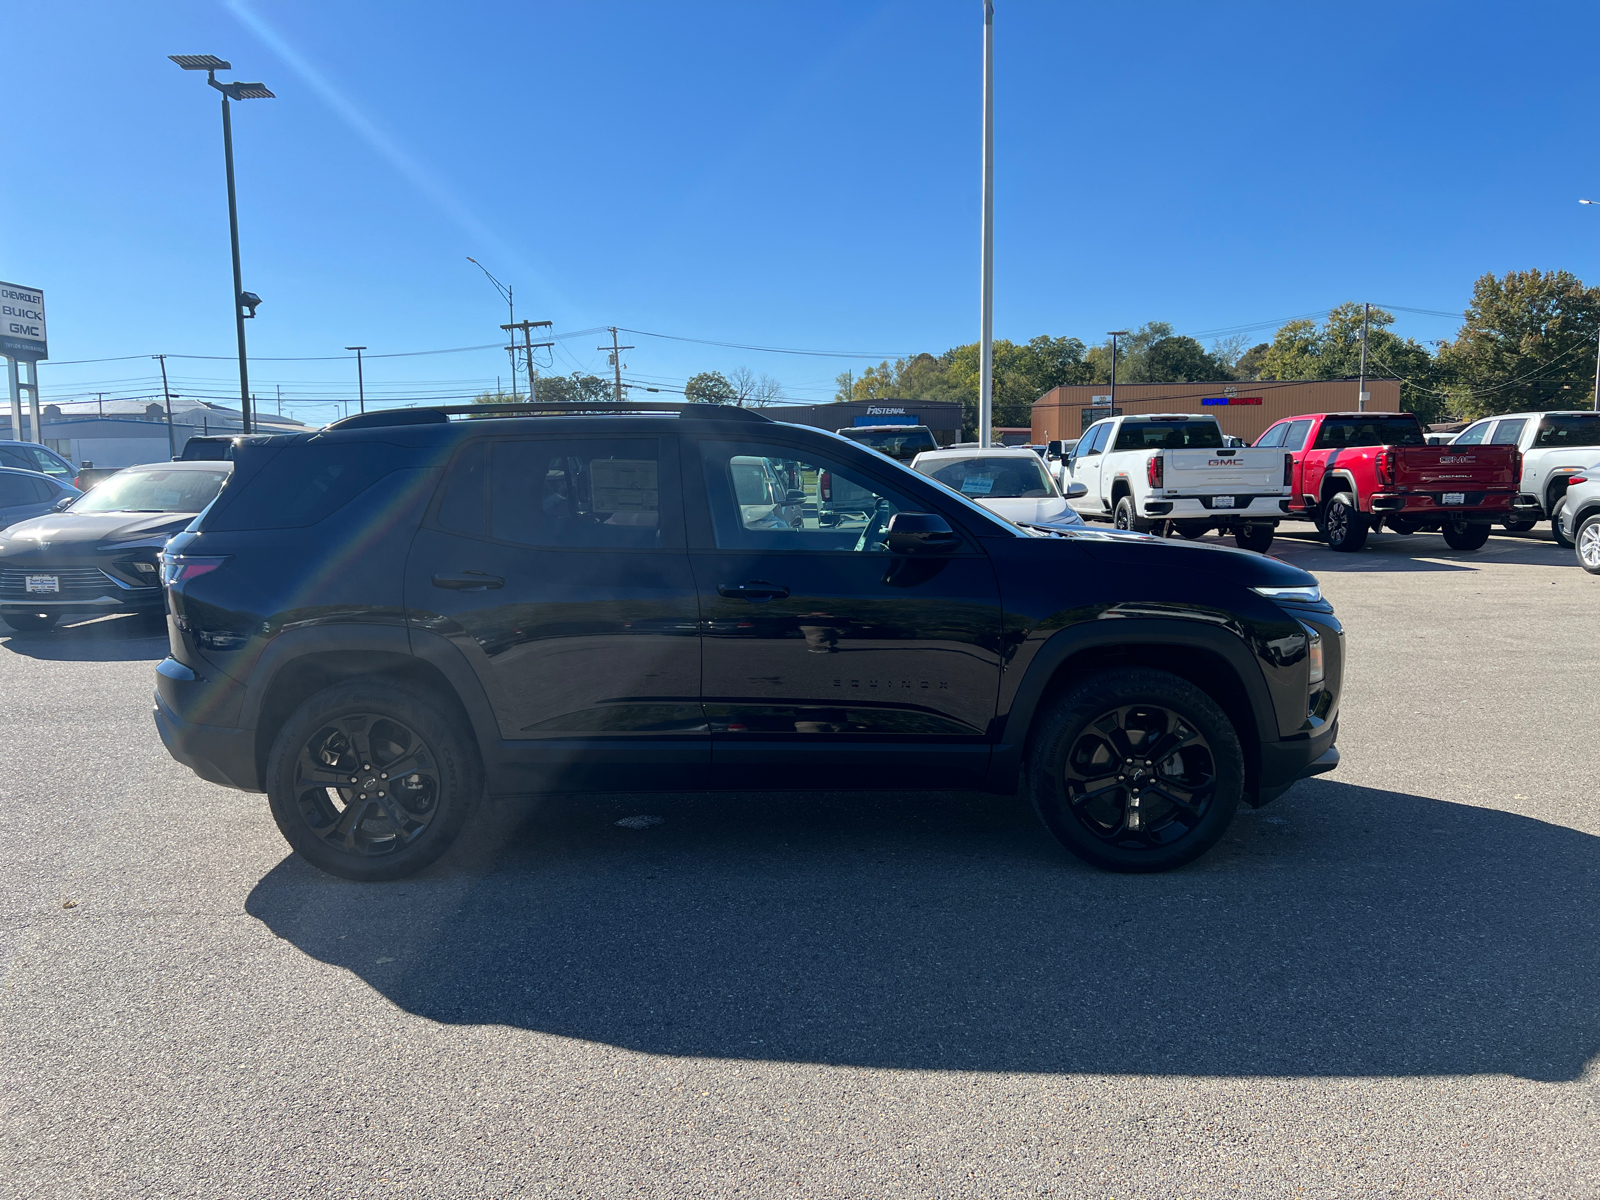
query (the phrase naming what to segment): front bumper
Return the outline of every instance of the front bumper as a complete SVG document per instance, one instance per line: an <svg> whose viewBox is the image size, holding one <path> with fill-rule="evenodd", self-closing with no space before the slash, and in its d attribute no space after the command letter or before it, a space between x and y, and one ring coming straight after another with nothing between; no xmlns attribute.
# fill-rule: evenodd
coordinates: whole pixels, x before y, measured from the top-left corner
<svg viewBox="0 0 1600 1200"><path fill-rule="evenodd" d="M236 683L206 679L170 657L158 665L153 717L161 738L171 757L208 781L245 791L258 792L263 790L256 751L254 730L222 723L214 724L196 718L202 716L221 721L237 710Z"/></svg>
<svg viewBox="0 0 1600 1200"><path fill-rule="evenodd" d="M1253 806L1259 808L1279 796L1299 780L1336 770L1341 759L1336 747L1337 723L1336 718L1327 728L1304 738L1265 743L1261 746L1260 769L1256 795L1249 799Z"/></svg>

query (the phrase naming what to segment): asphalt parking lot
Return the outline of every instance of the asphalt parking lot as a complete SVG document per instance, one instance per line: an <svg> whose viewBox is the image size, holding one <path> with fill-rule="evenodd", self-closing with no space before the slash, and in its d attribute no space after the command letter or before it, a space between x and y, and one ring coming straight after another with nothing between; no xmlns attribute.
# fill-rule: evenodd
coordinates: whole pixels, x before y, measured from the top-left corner
<svg viewBox="0 0 1600 1200"><path fill-rule="evenodd" d="M1600 1179L1600 818L1592 767L1600 587L1541 531L1456 554L1437 535L1377 536L1356 556L1284 536L1272 551L1317 573L1350 633L1339 769L1238 820L1224 845L1192 868L1156 878L1100 875L1064 855L1019 802L971 796L621 796L497 810L476 836L419 879L366 887L328 878L288 855L261 799L205 784L166 757L149 718L152 668L166 640L114 618L42 635L0 634L5 760L0 902L0 1192L20 1197L627 1196L1594 1196ZM615 824L634 814L666 818L643 829Z"/></svg>

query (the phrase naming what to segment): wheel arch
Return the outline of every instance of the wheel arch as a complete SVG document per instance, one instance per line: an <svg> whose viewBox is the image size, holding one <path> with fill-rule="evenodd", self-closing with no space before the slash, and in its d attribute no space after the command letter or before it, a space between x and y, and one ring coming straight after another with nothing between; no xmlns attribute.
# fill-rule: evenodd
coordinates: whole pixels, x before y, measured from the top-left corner
<svg viewBox="0 0 1600 1200"><path fill-rule="evenodd" d="M1319 502L1325 504L1335 495L1347 491L1356 499L1358 509L1362 502L1361 494L1352 475L1346 471L1339 470L1326 473L1320 487Z"/></svg>

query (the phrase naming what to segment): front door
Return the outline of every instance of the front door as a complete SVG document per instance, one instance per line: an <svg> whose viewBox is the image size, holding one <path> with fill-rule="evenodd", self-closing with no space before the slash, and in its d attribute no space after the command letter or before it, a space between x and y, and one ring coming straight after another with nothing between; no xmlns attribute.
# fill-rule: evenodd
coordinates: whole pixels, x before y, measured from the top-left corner
<svg viewBox="0 0 1600 1200"><path fill-rule="evenodd" d="M692 561L703 619L703 700L713 739L713 760L723 778L754 775L771 788L827 782L842 788L904 785L956 787L977 782L986 768L1000 671L1001 613L996 575L976 539L967 538L961 551L943 556L896 556L887 550L885 528L895 512L930 510L848 456L833 457L760 437L684 443ZM741 502L740 475L758 461L797 492L798 519Z"/></svg>
<svg viewBox="0 0 1600 1200"><path fill-rule="evenodd" d="M675 448L671 438L620 435L478 439L462 447L408 558L405 602L416 636L438 634L454 644L477 674L496 716L503 751L528 788L602 785L613 778L622 786L663 786L684 781L710 761L709 736L699 700L698 608L683 538Z"/></svg>

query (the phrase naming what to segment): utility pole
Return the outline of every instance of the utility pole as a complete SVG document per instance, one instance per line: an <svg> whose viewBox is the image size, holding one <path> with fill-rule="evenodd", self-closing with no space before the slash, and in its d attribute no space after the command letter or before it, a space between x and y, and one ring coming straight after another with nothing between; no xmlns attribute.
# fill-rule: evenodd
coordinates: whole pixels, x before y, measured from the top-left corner
<svg viewBox="0 0 1600 1200"><path fill-rule="evenodd" d="M500 327L512 335L507 349L514 356L518 348L514 334L518 329L523 333L526 367L529 384L529 403L535 402L535 367L532 349L552 347L553 341L531 343L531 328L550 328L554 324L550 321L524 321L519 323L504 325Z"/></svg>
<svg viewBox="0 0 1600 1200"><path fill-rule="evenodd" d="M1600 412L1600 338L1597 338L1597 353L1595 395L1593 407L1595 411Z"/></svg>
<svg viewBox="0 0 1600 1200"><path fill-rule="evenodd" d="M276 399L277 414L280 418L282 415L282 406L281 385L276 385L277 401Z"/></svg>
<svg viewBox="0 0 1600 1200"><path fill-rule="evenodd" d="M1358 411L1366 411L1369 398L1369 394L1366 381L1367 365L1367 352L1370 310L1370 304L1364 302L1363 309L1363 323L1361 337L1360 376L1358 388Z"/></svg>
<svg viewBox="0 0 1600 1200"><path fill-rule="evenodd" d="M358 393L361 413L365 413L364 398L364 379L362 363L362 352L368 347L364 346L346 346L345 349L355 351L357 355L358 377Z"/></svg>
<svg viewBox="0 0 1600 1200"><path fill-rule="evenodd" d="M105 393L101 392L96 394L97 398L97 404L98 416L103 419L103 394Z"/></svg>
<svg viewBox="0 0 1600 1200"><path fill-rule="evenodd" d="M979 419L979 445L986 448L990 446L993 422L993 147L992 44L993 3L989 0L984 0L982 131L982 174L980 342L981 363Z"/></svg>
<svg viewBox="0 0 1600 1200"><path fill-rule="evenodd" d="M503 284L472 256L466 256L468 261L478 266L491 283L508 303L508 323L515 324L513 286ZM512 399L517 400L516 385L516 354L514 345L508 348L513 389ZM499 384L497 379L497 394L501 394ZM501 328L509 328L508 325Z"/></svg>
<svg viewBox="0 0 1600 1200"><path fill-rule="evenodd" d="M165 354L159 354L153 357L159 360L162 378L169 439L169 454L171 458L176 459L177 455L171 403L172 398L168 383L168 379L165 367Z"/></svg>
<svg viewBox="0 0 1600 1200"><path fill-rule="evenodd" d="M611 347L601 346L596 349L603 350L609 350L611 364L614 368L615 384L615 401L620 404L623 398L620 376L620 351L636 348L632 346L621 346L617 344L618 331L617 327L608 327L613 339Z"/></svg>

